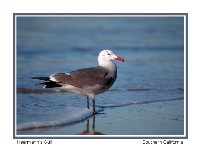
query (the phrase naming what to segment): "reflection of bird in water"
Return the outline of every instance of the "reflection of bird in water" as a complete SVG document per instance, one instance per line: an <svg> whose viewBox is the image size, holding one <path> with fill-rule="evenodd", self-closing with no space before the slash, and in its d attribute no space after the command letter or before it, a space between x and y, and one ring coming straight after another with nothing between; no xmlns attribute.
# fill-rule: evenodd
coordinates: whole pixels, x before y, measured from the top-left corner
<svg viewBox="0 0 200 151"><path fill-rule="evenodd" d="M89 122L89 118L87 121L86 126L86 130L79 134L80 135L106 135L100 132L96 132L95 129L95 114L93 117L92 129L91 133L90 131L89 127L90 129Z"/></svg>

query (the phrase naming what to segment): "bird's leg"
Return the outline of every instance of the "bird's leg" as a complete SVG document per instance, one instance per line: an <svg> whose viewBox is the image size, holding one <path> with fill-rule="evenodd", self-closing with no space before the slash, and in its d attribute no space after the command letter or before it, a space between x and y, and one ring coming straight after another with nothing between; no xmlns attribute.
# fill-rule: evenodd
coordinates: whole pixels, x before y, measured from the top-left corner
<svg viewBox="0 0 200 151"><path fill-rule="evenodd" d="M93 117L93 121L92 126L93 132L95 132L95 114Z"/></svg>
<svg viewBox="0 0 200 151"><path fill-rule="evenodd" d="M92 98L93 106L93 115L97 114L96 113L95 108L95 97Z"/></svg>
<svg viewBox="0 0 200 151"><path fill-rule="evenodd" d="M86 99L87 103L87 109L89 109L89 97L88 95Z"/></svg>
<svg viewBox="0 0 200 151"><path fill-rule="evenodd" d="M87 130L86 130L89 134L89 120L88 118L86 126Z"/></svg>

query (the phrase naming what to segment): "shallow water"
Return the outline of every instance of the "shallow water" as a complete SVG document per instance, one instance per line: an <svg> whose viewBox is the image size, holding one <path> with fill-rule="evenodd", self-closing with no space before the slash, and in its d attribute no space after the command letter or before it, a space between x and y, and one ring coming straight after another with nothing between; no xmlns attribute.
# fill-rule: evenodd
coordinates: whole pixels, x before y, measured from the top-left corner
<svg viewBox="0 0 200 151"><path fill-rule="evenodd" d="M67 121L76 114L85 110L86 106L86 97L78 94L41 89L40 81L30 77L47 76L57 72L68 72L82 68L96 66L98 53L104 49L111 49L115 53L125 59L125 63L116 62L118 69L118 77L114 85L106 92L97 96L96 101L97 106L104 106L103 111L95 116L95 127L100 129L99 133L114 135L182 135L184 127L183 121L184 113L183 101L184 95L184 71L183 18L179 17L123 17L114 18L80 17L75 18L61 17L21 17L17 19L17 43L16 60L17 66L16 81L17 89L16 106L17 116L16 114L17 128L25 123L29 123L29 127L35 123L43 124L54 121L58 122L63 120ZM72 135L81 134L87 126L87 120L93 121L89 111L85 111L76 121L57 124L62 127L53 127L40 130L17 131L18 134L43 135ZM151 132L151 127L155 127L155 123L161 123L166 126L159 126ZM132 104L129 102L139 102L139 106L135 105L121 106L124 104ZM104 107L110 105L117 105L122 107Z"/></svg>

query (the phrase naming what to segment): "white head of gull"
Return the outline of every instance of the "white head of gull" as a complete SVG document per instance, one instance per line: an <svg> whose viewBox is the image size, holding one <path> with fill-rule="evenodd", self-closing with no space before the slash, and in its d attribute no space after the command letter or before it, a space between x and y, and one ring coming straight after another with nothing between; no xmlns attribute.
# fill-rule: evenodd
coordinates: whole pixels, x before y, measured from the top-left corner
<svg viewBox="0 0 200 151"><path fill-rule="evenodd" d="M89 97L93 98L92 99L93 105L93 114L95 114L95 95L102 93L109 89L114 83L117 77L117 68L113 60L117 60L123 62L124 62L124 59L115 55L111 50L104 50L99 53L98 60L99 66L95 67L79 69L80 70L73 71L69 73L56 73L51 75L47 78L43 77L37 77L37 79L44 80L46 80L46 82L42 83L44 88L57 88L64 89L71 92L79 93L83 94L87 96L87 108L89 108Z"/></svg>

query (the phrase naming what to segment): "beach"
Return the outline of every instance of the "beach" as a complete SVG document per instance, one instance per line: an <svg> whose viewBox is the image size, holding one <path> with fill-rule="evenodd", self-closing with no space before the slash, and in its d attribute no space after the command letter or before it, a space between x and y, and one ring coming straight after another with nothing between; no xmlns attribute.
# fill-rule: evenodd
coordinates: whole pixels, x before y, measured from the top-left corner
<svg viewBox="0 0 200 151"><path fill-rule="evenodd" d="M184 136L185 132L185 104L186 106L184 75L184 26L182 17L126 17L112 18L78 17L74 18L62 17L21 17L17 19L17 38L16 61L16 80L15 121L16 135L20 137L24 137L28 136L33 137L37 136L42 137L48 136L53 137L64 137L90 135L118 136L137 137L149 136L160 137L177 137ZM117 79L114 85L106 92L96 96L96 105L99 113L92 117L91 110L86 110L86 97L82 95L51 89L43 89L40 80L32 79L32 77L48 76L54 73L68 72L83 68L97 66L97 56L102 49L110 49L115 53L124 58L125 62L120 64L116 62L118 73Z"/></svg>

